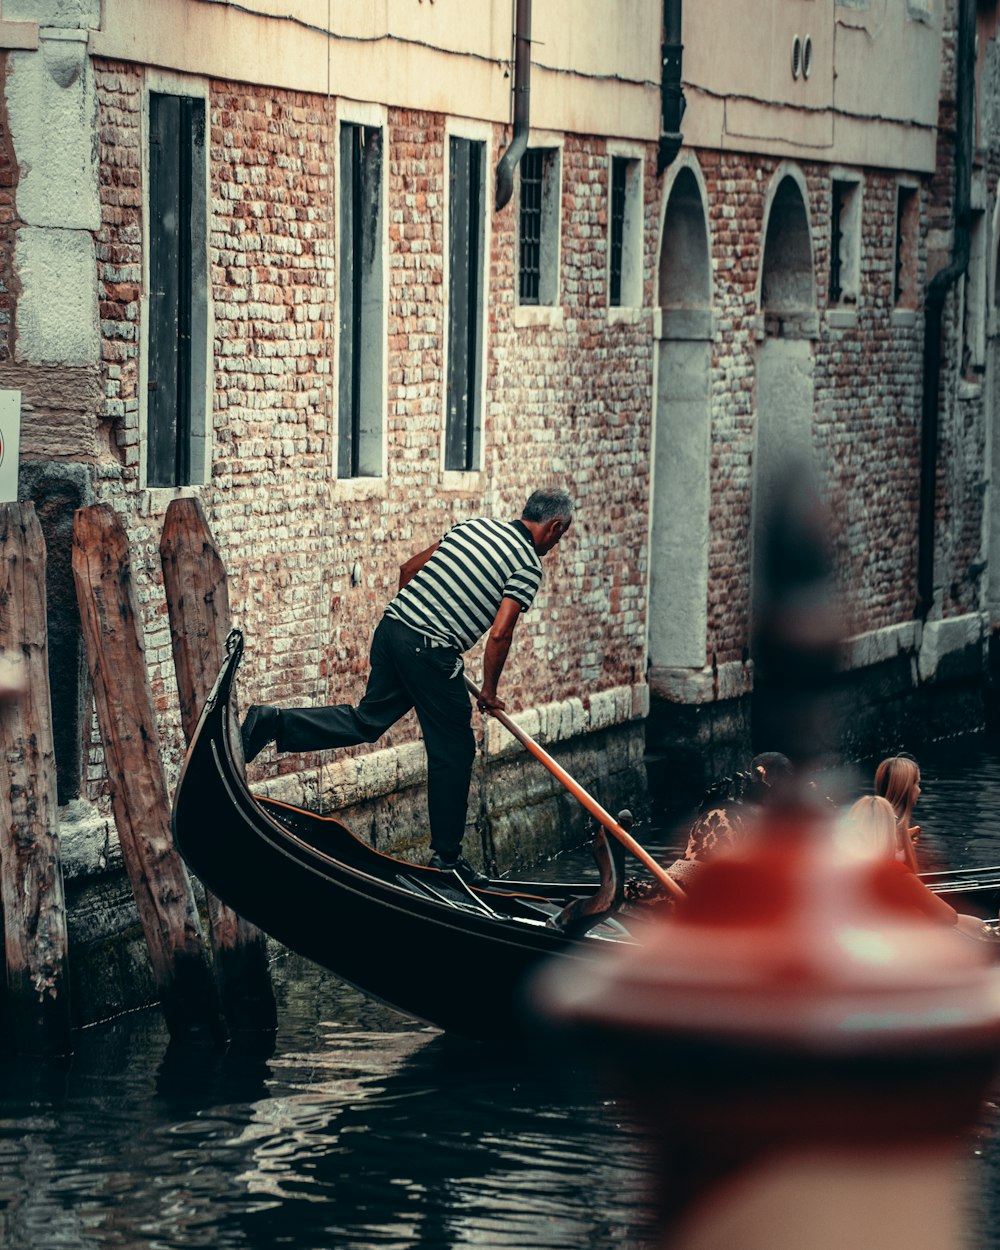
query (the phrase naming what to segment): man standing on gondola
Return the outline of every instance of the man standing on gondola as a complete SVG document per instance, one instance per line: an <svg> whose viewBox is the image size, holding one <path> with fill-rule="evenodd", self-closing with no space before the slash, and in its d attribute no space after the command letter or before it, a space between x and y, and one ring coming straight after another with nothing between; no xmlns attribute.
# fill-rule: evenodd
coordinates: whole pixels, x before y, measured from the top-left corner
<svg viewBox="0 0 1000 1250"><path fill-rule="evenodd" d="M251 705L241 728L245 761L251 762L270 741L282 752L305 752L373 742L413 707L422 729L428 760L428 803L433 867L456 870L471 885L487 882L461 854L475 748L469 695L465 686L463 654L489 630L484 657L484 676L478 706L483 713L506 708L496 692L520 614L530 608L542 578L541 558L555 546L571 526L574 502L564 490L543 487L529 496L519 520L472 519L455 525L438 541L400 566L399 591L387 606L372 638L368 684L360 704L297 708Z"/></svg>

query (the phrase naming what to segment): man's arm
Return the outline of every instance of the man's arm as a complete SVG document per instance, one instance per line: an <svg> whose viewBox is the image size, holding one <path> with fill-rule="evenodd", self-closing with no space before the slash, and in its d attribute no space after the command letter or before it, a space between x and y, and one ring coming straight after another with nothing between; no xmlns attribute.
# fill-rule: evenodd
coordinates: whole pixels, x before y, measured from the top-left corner
<svg viewBox="0 0 1000 1250"><path fill-rule="evenodd" d="M420 571L440 545L438 540L423 551L413 556L400 567L398 590L403 589L412 578Z"/></svg>
<svg viewBox="0 0 1000 1250"><path fill-rule="evenodd" d="M505 704L497 695L497 686L504 667L511 644L516 623L522 610L521 605L512 598L504 597L496 614L486 645L484 659L484 679L477 705L481 711L505 710Z"/></svg>

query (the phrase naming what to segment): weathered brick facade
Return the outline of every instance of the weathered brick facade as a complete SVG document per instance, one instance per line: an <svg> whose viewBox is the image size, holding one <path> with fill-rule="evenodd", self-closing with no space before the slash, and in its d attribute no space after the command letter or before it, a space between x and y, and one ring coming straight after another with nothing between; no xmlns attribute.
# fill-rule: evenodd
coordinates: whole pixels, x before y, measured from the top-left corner
<svg viewBox="0 0 1000 1250"><path fill-rule="evenodd" d="M849 328L831 327L821 315L814 348L814 432L820 466L833 507L834 534L855 633L879 628L912 613L915 596L914 522L918 490L921 325L893 326L892 309L896 182L893 173L864 172L861 278L856 325ZM749 502L754 448L756 327L765 192L779 165L777 160L698 152L708 191L718 330L712 361L712 496L707 663L739 661L748 645L750 516ZM826 305L832 177L829 165L802 166L809 188L815 279L821 314Z"/></svg>
<svg viewBox="0 0 1000 1250"><path fill-rule="evenodd" d="M196 19L227 38L193 49L152 6L137 42L131 0L77 9L78 30L0 21L0 229L0 386L21 391L21 492L39 505L62 602L49 612L52 635L75 632L67 552L73 508L97 498L124 516L169 780L183 752L158 549L165 509L180 490L198 494L228 570L232 618L247 634L239 700L292 704L357 698L365 685L369 639L404 560L470 514L513 515L538 483L564 483L580 501L572 534L546 559L542 592L516 635L501 694L609 807L643 798L647 745L651 787L672 797L746 761L751 736L753 549L758 476L789 422L806 428L826 493L850 631L847 686L887 709L876 734L855 738L859 752L902 740L908 698L923 717L936 690L961 688L960 723L978 722L986 632L1000 620L1000 510L989 485L1000 465L996 295L1000 88L995 12L979 7L979 133L971 201L980 228L975 278L957 282L945 301L939 390L933 604L917 611L925 292L955 240L956 0L937 11L836 5L810 14L817 66L809 83L749 65L734 40L710 38L712 3L685 6L685 140L667 168L658 171L660 0L632 6L641 36L601 48L564 41L559 4L537 6L531 143L559 152L558 293L550 308L520 305L518 195L494 211L492 173L512 137L506 19L390 0L385 13L421 36L370 41L363 19L345 9L337 33L250 5L191 5ZM152 193L152 93L204 102L204 255L192 270L206 300L204 457L183 488L149 487L151 258L158 224ZM379 397L381 470L352 480L338 472L341 346L340 123L381 128L384 391ZM264 755L251 769L253 785L295 802L344 807L375 844L409 856L425 851L424 757L411 716L376 745L311 758ZM449 318L449 147L452 136L485 141L482 464L472 472L444 471ZM552 850L583 821L556 785L487 721L475 774L466 844L506 866ZM61 797L104 798L108 783L75 641L56 664ZM611 160L639 161L638 280L621 308L609 308ZM834 185L856 182L860 204L856 300L830 305ZM64 809L82 881L107 863L106 805ZM900 37L919 60L917 88L867 92L861 76ZM917 220L904 305L895 298L900 184L913 191ZM790 31L791 6L760 0L778 35ZM970 308L985 326L985 357L969 354ZM47 170L46 123L65 141ZM714 6L737 29L749 6ZM54 274L68 256L65 308Z"/></svg>
<svg viewBox="0 0 1000 1250"><path fill-rule="evenodd" d="M515 708L642 681L651 354L647 323L608 325L605 268L607 166L603 141L566 141L563 210L564 328L512 327L516 220L511 207L494 221L488 297L486 467L473 489L442 490L440 473L442 390L444 117L425 113L388 110L388 310L387 476L364 497L338 500L330 469L335 400L328 386L336 312L331 214L335 208L327 100L214 82L210 102L212 292L214 304L215 452L205 508L230 573L233 616L249 636L244 678L248 699L290 702L356 697L364 687L369 636L397 582L399 564L457 520L484 511L514 516L535 484L564 481L582 501L572 538L546 561L546 578L538 602L522 626L504 677L505 696ZM138 483L138 287L142 218L138 181L141 70L120 64L98 66L104 224L99 245L106 416L119 464L104 467L99 494L127 508ZM169 682L169 652L158 595L157 517L135 519L133 558L157 628L147 652L159 695ZM657 204L647 203L647 267L651 274ZM384 739L388 745L413 737L415 724L405 723Z"/></svg>
<svg viewBox="0 0 1000 1250"><path fill-rule="evenodd" d="M608 310L609 140L597 134L560 133L561 227L557 317L524 320L517 305L517 199L489 217L484 361L483 468L470 475L443 475L441 448L445 385L448 114L383 105L385 158L385 474L362 483L336 480L338 290L336 150L339 123L352 109L335 95L203 78L191 89L206 96L211 390L209 478L197 488L229 571L232 614L249 639L242 679L244 701L308 702L357 697L366 677L368 639L405 559L463 516L483 512L511 515L539 481L563 481L582 502L572 536L548 560L540 602L522 625L505 676L505 696L513 707L545 706L578 695L633 689L633 714L645 706L649 580L661 553L648 543L658 358L655 331L669 175L657 174L655 143L631 142L642 163L642 308L619 318ZM914 309L894 310L898 169L848 166L861 188L859 286L853 319L828 309L832 191L843 170L831 163L700 147L683 152L701 179L710 259L709 476L705 602L689 605L706 616L699 700L724 701L749 689L753 497L761 406L760 360L768 340L788 333L761 302L766 228L776 186L790 176L802 187L813 291L811 327L792 336L808 343L814 447L828 496L850 627L859 636L908 627L916 604L924 289L929 275L948 259L953 208L954 2L946 13L937 168L933 175L907 176L920 201ZM92 57L98 109L100 396L93 448L80 457L93 465L95 497L112 502L128 518L136 583L147 614L147 655L171 765L181 752L157 543L169 492L145 489L142 351L148 218L143 102L159 80L146 66ZM976 613L982 606L986 402L981 374L960 365L961 297L956 292L946 306L937 503L937 614L942 620ZM508 125L476 123L487 136L487 179L512 134ZM983 53L983 116L990 116L995 42ZM984 148L986 204L995 203L995 153ZM0 246L0 299L11 300L10 258ZM386 735L389 748L415 738L410 719ZM282 758L268 768L278 774L299 770L302 760ZM0 179L12 184L17 163L7 156ZM91 753L91 783L100 781L100 752Z"/></svg>

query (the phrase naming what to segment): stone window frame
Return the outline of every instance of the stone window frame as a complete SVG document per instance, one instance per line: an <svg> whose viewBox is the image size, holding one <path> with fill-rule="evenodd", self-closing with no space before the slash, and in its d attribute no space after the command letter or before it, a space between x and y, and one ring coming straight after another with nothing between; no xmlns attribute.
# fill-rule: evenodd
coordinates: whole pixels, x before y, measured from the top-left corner
<svg viewBox="0 0 1000 1250"><path fill-rule="evenodd" d="M933 19L934 0L906 0L906 14L909 19L927 24L931 23Z"/></svg>
<svg viewBox="0 0 1000 1250"><path fill-rule="evenodd" d="M440 468L443 489L480 491L482 485L486 455L486 418L488 398L487 380L489 352L490 315L490 260L492 248L492 224L490 172L496 163L493 129L489 123L462 118L447 118L445 124L443 147L443 213L444 231L442 249L442 356ZM479 388L479 454L477 467L467 471L445 469L447 417L448 338L450 291L449 247L450 213L450 142L453 137L484 143L483 252L481 259L482 273L482 321L481 372Z"/></svg>
<svg viewBox="0 0 1000 1250"><path fill-rule="evenodd" d="M142 280L138 350L138 417L139 449L138 479L145 509L151 514L161 512L172 498L196 495L211 481L214 441L214 301L211 288L211 144L208 138L211 124L211 92L209 79L147 67L142 83L140 129L141 154ZM147 484L150 303L150 236L149 99L151 94L182 96L204 101L206 140L204 146L204 212L205 306L203 333L198 336L198 346L204 353L203 404L191 413L191 482L175 486L152 486Z"/></svg>
<svg viewBox="0 0 1000 1250"><path fill-rule="evenodd" d="M758 262L755 296L757 311L752 324L755 339L759 342L769 336L769 322L775 312L779 311L783 337L816 339L819 335L819 317L817 309L818 281L816 270L816 235L813 220L813 209L808 183L799 165L793 161L782 161L772 173L764 199L761 235L761 250ZM804 237L808 252L808 263L801 266L800 271L809 289L807 299L776 311L766 297L766 280L768 276L768 262L767 247L773 212L785 179L790 179L797 187L802 199L805 229Z"/></svg>
<svg viewBox="0 0 1000 1250"><path fill-rule="evenodd" d="M607 258L606 267L607 315L609 324L624 322L634 323L641 319L644 303L645 281L645 152L639 145L610 140L606 143L608 191L607 206ZM629 162L630 167L626 177L625 220L623 224L622 269L622 287L620 304L611 305L611 208L613 163L617 159L623 159Z"/></svg>
<svg viewBox="0 0 1000 1250"><path fill-rule="evenodd" d="M842 214L841 296L834 302L828 283L827 294L827 323L834 328L848 328L855 325L861 301L861 263L864 247L864 236L863 232L865 181L863 173L857 170L835 166L831 171L830 193L831 197L831 234L829 258L832 266L833 199L839 186L852 186L851 199L846 216Z"/></svg>
<svg viewBox="0 0 1000 1250"><path fill-rule="evenodd" d="M561 329L563 325L561 266L563 213L562 202L564 183L564 155L565 137L561 134L545 131L531 131L527 148L551 150L556 152L554 183L546 192L548 203L556 210L543 226L550 241L549 266L554 284L554 295L550 302L535 304L521 304L519 296L520 284L520 161L515 191L516 215L516 234L515 261L513 269L514 297L514 324L517 329L538 326Z"/></svg>
<svg viewBox="0 0 1000 1250"><path fill-rule="evenodd" d="M665 173L659 198L655 279L653 283L653 399L649 453L650 475L646 541L650 557L645 597L645 650L649 684L688 691L712 691L713 672L705 667L708 624L709 546L711 487L711 358L717 332L714 310L716 276L709 195L703 170L695 152L684 150ZM666 304L664 275L672 267L668 236L673 228L682 238L691 234L682 224L692 208L704 229L696 248L687 249L685 266L674 269L680 281ZM677 362L687 371L699 350L705 355L703 370L686 376L702 378L699 388L677 388ZM675 190L682 177L688 187L693 183L694 197L684 196L688 210L674 217L671 211ZM701 424L666 415L680 399L691 416L700 398ZM674 612L682 602L690 608ZM657 541L669 533L669 543Z"/></svg>
<svg viewBox="0 0 1000 1250"><path fill-rule="evenodd" d="M989 238L989 252L987 270L987 337L995 339L1000 335L1000 194L994 196L993 210L990 215Z"/></svg>
<svg viewBox="0 0 1000 1250"><path fill-rule="evenodd" d="M390 213L388 172L391 164L388 106L367 102L338 100L332 121L330 141L332 165L334 169L334 192L331 198L331 233L334 240L334 257L329 279L331 286L330 310L335 323L327 329L332 341L330 390L331 442L330 464L331 492L333 502L388 497L388 361L389 290L391 267L388 226ZM381 376L381 443L380 472L378 476L340 477L338 471L339 444L340 304L339 298L340 254L340 136L342 124L352 124L381 129L383 137L381 201L382 294L382 340L384 345Z"/></svg>
<svg viewBox="0 0 1000 1250"><path fill-rule="evenodd" d="M890 274L890 299L893 325L908 327L915 324L920 296L918 275L921 208L921 185L918 179L910 177L897 177L894 182L895 200L893 217L894 231L892 270ZM900 247L907 249L903 258L904 273L899 295L896 295L896 276L900 261ZM901 196L906 196L906 205L901 208Z"/></svg>
<svg viewBox="0 0 1000 1250"><path fill-rule="evenodd" d="M961 305L962 325L962 366L966 380L978 384L982 382L986 367L989 305L989 259L991 251L989 242L990 226L986 211L986 192L981 178L977 178L972 185L970 224L970 250L969 263L962 281L963 296Z"/></svg>

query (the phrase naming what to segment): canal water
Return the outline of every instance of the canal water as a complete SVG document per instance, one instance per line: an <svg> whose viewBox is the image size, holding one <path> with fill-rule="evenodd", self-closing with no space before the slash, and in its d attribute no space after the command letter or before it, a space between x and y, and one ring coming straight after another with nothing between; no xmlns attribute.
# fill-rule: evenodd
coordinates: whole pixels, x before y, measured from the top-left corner
<svg viewBox="0 0 1000 1250"><path fill-rule="evenodd" d="M147 1011L82 1031L72 1062L50 1067L18 1061L0 1068L0 1246L5 1250L173 1249L240 1250L283 1246L301 1250L400 1250L475 1246L495 1250L646 1250L654 1245L649 1142L591 1075L572 1061L510 1053L452 1039L372 1002L302 960L286 956L274 966L280 1025L274 1049L262 1055L235 1048L215 1056L171 1049L158 1012ZM922 850L944 866L1000 862L1000 745L976 736L920 752L925 786L916 814L923 828ZM973 1250L1000 1250L1000 1154L991 1104L962 1156L972 1200ZM589 851L583 849L544 867L552 877L591 872Z"/></svg>

